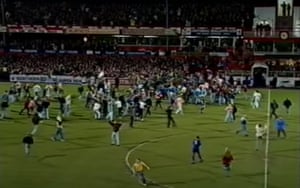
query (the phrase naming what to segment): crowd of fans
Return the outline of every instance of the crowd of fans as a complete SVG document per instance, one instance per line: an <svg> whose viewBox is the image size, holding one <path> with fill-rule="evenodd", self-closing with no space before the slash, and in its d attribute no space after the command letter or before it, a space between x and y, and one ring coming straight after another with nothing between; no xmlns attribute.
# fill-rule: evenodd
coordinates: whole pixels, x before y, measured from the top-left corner
<svg viewBox="0 0 300 188"><path fill-rule="evenodd" d="M253 24L254 13L254 5L244 2L231 0L205 1L198 1L194 0L188 1L175 1L171 0L161 1L156 0L147 2L122 0L124 1L113 0L111 1L101 1L91 0L78 2L77 0L53 1L36 1L14 0L10 0L5 2L5 19L7 24L24 24L47 25L71 25L94 26L175 26L179 27L188 26L223 26L221 27L230 26L251 28Z"/></svg>
<svg viewBox="0 0 300 188"><path fill-rule="evenodd" d="M7 55L2 55L0 62L0 68L4 68L7 72L15 74L33 74L56 75L87 76L92 76L97 70L105 70L106 75L109 77L128 77L132 75L150 75L162 73L174 74L183 76L189 73L200 72L207 69L215 71L245 70L249 71L253 62L249 62L248 64L233 61L229 58L214 57L184 56L171 56L167 57L153 56L98 56L92 55L88 56L78 55L43 55L37 54L33 55L27 54L11 54ZM268 64L271 71L285 70L286 71L300 71L300 61L289 61L285 62L279 61L270 61Z"/></svg>
<svg viewBox="0 0 300 188"><path fill-rule="evenodd" d="M100 69L105 70L105 74L109 77L127 77L134 74L143 75L149 75L164 72L181 75L185 75L187 73L191 73L205 69L216 70L223 70L228 68L228 63L226 59L217 57L187 57L183 56L171 57L160 57L146 56L140 57L135 56L131 57L125 56L99 56L65 55L33 55L25 54L21 55L11 54L2 56L0 63L0 67L4 67L8 72L16 74L42 74L82 76L90 76Z"/></svg>

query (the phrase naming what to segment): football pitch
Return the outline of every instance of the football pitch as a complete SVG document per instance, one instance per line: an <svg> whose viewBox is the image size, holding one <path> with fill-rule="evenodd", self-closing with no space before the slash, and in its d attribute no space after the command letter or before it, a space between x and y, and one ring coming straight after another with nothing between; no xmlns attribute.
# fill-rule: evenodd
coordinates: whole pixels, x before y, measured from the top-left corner
<svg viewBox="0 0 300 188"><path fill-rule="evenodd" d="M263 90L263 107L258 110L253 110L250 105L250 101L244 99L242 93L237 100L238 114L237 121L232 124L224 124L224 106L209 105L203 114L199 114L199 108L194 105L188 105L184 107L184 115L174 115L178 128L166 128L166 114L163 110L158 109L143 122L136 122L135 128L128 128L128 116L122 119L125 124L120 133L121 143L120 147L110 145L111 128L106 121L93 120L93 113L84 109L84 102L77 99L77 87L66 87L66 93L74 96L72 107L72 115L64 124L66 142L53 142L50 138L56 132L55 118L58 113L58 103L51 103L50 108L51 120L44 121L39 128L32 150L32 155L28 157L24 156L23 146L21 140L32 128L31 119L24 115L18 115L18 111L23 107L23 103L16 103L11 106L10 119L0 121L0 188L7 188L137 188L141 186L135 177L130 174L127 165L131 165L136 158L140 158L150 166L151 170L146 172L146 177L153 181L148 187L199 188L264 188L265 175L265 149L255 152L255 140L254 129L256 123L266 124L267 120L267 92ZM273 121L271 119L268 166L268 188L295 188L300 186L300 144L299 140L300 134L299 102L300 96L299 90L271 90L271 100L276 99L280 106L278 113L288 122L287 139L278 139L275 134ZM203 151L204 163L191 164L191 153L192 141L196 136L200 136L203 143ZM229 147L233 154L234 159L231 177L224 177L221 160L225 147ZM248 117L250 134L248 138L234 133L239 127L239 119L244 113ZM293 103L291 114L287 115L282 106L282 101L288 97ZM0 89L1 93L10 86L6 84L1 84Z"/></svg>

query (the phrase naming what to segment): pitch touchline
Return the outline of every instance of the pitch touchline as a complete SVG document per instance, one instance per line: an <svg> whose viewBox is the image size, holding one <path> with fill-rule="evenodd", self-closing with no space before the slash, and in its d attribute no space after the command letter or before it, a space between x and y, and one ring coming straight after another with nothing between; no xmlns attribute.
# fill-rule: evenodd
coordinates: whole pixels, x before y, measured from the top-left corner
<svg viewBox="0 0 300 188"><path fill-rule="evenodd" d="M178 136L178 133L177 135L165 136L167 137L154 139L147 141L146 141L137 145L128 151L125 157L125 161L126 165L130 170L131 168L131 166L129 162L130 155L135 151L140 148L147 144L159 141L164 140L170 137L174 136ZM159 184L159 183L154 181L150 179L147 179L151 182L161 187L169 188L173 188L172 186Z"/></svg>
<svg viewBox="0 0 300 188"><path fill-rule="evenodd" d="M266 138L265 155L265 160L264 177L264 188L268 188L268 179L269 163L269 143L270 139L269 141L270 133L270 114L271 108L270 110L271 95L271 91L272 90L268 89L268 98L267 102L268 100L267 117L267 127Z"/></svg>

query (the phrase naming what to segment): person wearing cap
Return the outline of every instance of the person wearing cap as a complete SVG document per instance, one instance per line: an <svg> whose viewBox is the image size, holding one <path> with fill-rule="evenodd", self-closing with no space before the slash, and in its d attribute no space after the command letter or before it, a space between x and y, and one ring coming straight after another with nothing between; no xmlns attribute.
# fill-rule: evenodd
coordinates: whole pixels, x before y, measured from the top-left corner
<svg viewBox="0 0 300 188"><path fill-rule="evenodd" d="M132 173L138 177L141 182L144 186L147 186L147 182L144 174L145 170L150 170L150 167L145 163L138 158L132 166Z"/></svg>
<svg viewBox="0 0 300 188"><path fill-rule="evenodd" d="M55 141L59 141L63 142L64 140L64 136L63 127L62 120L61 116L57 116L56 121L56 125L57 129L55 134L53 138L52 136L52 140Z"/></svg>
<svg viewBox="0 0 300 188"><path fill-rule="evenodd" d="M24 150L26 155L30 155L31 144L32 145L34 143L33 136L32 134L30 134L26 135L23 139L22 142L24 145Z"/></svg>

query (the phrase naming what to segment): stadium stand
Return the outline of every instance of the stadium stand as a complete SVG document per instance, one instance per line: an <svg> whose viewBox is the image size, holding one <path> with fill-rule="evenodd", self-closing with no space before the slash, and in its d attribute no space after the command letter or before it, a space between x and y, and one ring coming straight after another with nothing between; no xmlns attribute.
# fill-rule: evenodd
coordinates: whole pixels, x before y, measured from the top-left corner
<svg viewBox="0 0 300 188"><path fill-rule="evenodd" d="M178 73L187 73L206 68L214 70L250 70L253 59L251 50L243 48L243 43L238 37L234 48L228 43L216 44L212 39L208 39L197 52L205 54L197 57L191 56L161 57L157 54L151 57L117 56L121 42L118 38L100 37L89 37L87 41L83 41L83 35L71 36L67 35L10 33L6 38L6 42L0 41L0 48L7 52L11 49L21 50L28 49L37 50L37 54L23 54L3 53L1 57L0 66L13 73L71 75L88 76L96 68L103 68L109 76L126 76L130 73L150 73L155 66L155 71L164 71L170 66ZM174 0L143 2L135 0L113 0L109 1L99 0L88 0L83 3L77 0L50 1L5 0L4 5L4 17L2 25L22 25L87 26L107 26L140 27L144 26L150 27L236 27L245 30L253 30L254 6L267 6L275 4L270 0L266 0L254 3L231 0L217 0L205 1L192 0L187 2L182 0L174 1ZM55 54L49 55L38 53L47 50L59 51L64 50L76 50L79 54L88 50L103 52L111 51L113 56L77 55ZM287 66L279 62L269 61L270 70L300 70L297 63ZM218 52L229 53L229 57L208 57L209 52ZM197 40L193 45L193 40L189 40L189 46L180 50L191 52L196 50L190 47L199 45ZM258 49L265 49L265 45L257 45ZM158 45L161 41L151 41L152 44ZM143 45L143 40L139 43L132 42L137 45ZM171 41L168 45L172 45Z"/></svg>
<svg viewBox="0 0 300 188"><path fill-rule="evenodd" d="M251 28L253 24L253 4L245 2L230 0L230 4L228 0L221 0L216 4L212 1L178 1L168 0L168 7L164 1L153 1L149 2L133 1L96 1L90 0L83 3L75 0L59 1L54 0L50 2L44 1L33 1L11 0L6 2L5 17L7 24L58 25L70 25L93 26L163 26L176 26L180 27L187 26L230 26Z"/></svg>

